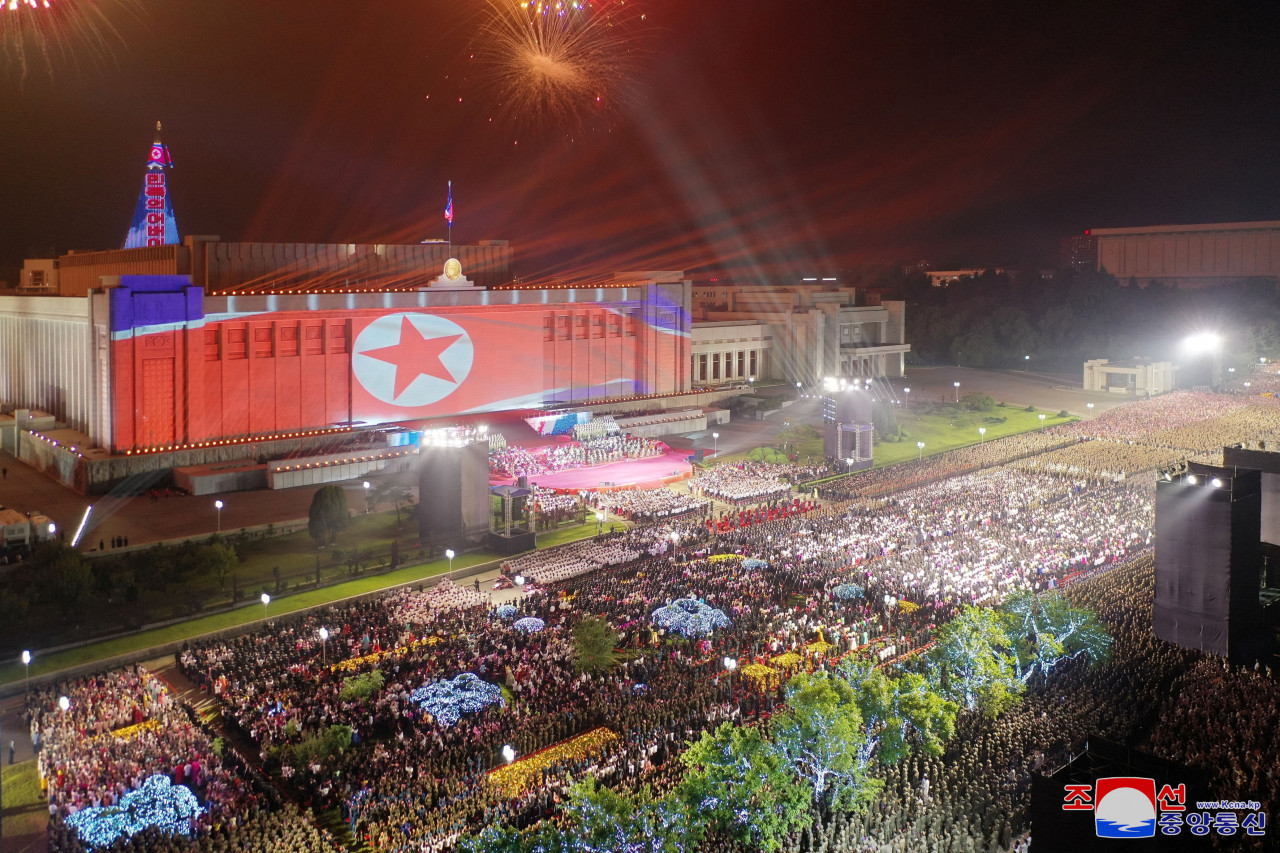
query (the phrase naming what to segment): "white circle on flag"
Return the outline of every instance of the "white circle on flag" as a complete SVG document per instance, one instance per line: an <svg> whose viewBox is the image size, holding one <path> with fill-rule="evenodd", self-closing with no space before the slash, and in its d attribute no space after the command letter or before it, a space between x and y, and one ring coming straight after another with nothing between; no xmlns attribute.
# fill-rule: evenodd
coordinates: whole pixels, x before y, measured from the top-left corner
<svg viewBox="0 0 1280 853"><path fill-rule="evenodd" d="M462 327L443 316L420 313L393 313L376 318L358 334L353 344L352 369L357 380L368 393L380 401L400 407L413 408L429 405L446 397L465 381L473 365L474 351L472 341Z"/></svg>

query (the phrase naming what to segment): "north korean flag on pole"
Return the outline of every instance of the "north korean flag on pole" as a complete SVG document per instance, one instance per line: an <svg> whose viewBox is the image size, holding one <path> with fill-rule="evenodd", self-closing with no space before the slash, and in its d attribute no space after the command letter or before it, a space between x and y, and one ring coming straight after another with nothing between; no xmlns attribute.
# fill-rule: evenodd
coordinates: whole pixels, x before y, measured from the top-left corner
<svg viewBox="0 0 1280 853"><path fill-rule="evenodd" d="M452 185L451 180L448 183L447 203L444 212L444 217L448 223L449 237L449 242L451 245L451 231L454 217L452 195Z"/></svg>

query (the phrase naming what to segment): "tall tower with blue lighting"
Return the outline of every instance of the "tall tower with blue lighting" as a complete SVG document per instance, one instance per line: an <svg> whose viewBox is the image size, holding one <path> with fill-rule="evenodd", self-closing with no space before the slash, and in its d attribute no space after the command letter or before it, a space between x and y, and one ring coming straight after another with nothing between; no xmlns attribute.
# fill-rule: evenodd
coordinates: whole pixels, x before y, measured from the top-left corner
<svg viewBox="0 0 1280 853"><path fill-rule="evenodd" d="M169 150L160 137L161 124L157 121L155 140L151 147L142 189L123 248L137 248L179 243L179 239L173 207L168 190L165 171L173 165Z"/></svg>

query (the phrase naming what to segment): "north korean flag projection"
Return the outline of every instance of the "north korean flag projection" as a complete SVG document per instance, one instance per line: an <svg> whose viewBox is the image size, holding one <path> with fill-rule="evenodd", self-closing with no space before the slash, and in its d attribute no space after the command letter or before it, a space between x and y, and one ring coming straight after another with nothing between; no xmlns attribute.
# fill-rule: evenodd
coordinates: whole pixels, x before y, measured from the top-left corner
<svg viewBox="0 0 1280 853"><path fill-rule="evenodd" d="M371 319L360 328L353 328L352 369L355 379L352 390L352 415L357 420L377 422L452 413L496 410L537 404L544 399L540 317L536 312L489 312L482 314L439 314L420 312L397 312Z"/></svg>

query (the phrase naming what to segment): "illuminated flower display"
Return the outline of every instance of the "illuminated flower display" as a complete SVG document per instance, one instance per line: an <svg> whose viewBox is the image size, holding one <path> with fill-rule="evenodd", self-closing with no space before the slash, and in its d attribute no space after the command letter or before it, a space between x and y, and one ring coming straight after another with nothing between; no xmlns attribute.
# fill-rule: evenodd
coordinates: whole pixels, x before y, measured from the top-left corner
<svg viewBox="0 0 1280 853"><path fill-rule="evenodd" d="M767 568L769 564L764 560L756 558L746 558L741 565L743 569L758 569Z"/></svg>
<svg viewBox="0 0 1280 853"><path fill-rule="evenodd" d="M446 726L451 726L459 720L462 714L478 712L493 704L506 705L499 687L484 681L474 674L466 671L451 679L430 683L416 689L410 695L410 699L424 711L432 715L437 721Z"/></svg>
<svg viewBox="0 0 1280 853"><path fill-rule="evenodd" d="M518 609L514 606L510 604L503 604L496 608L496 614L499 618L506 619L514 618L518 612Z"/></svg>
<svg viewBox="0 0 1280 853"><path fill-rule="evenodd" d="M188 836L191 831L191 818L204 812L193 793L187 787L172 784L171 780L163 774L156 774L146 779L138 790L126 793L117 805L85 808L66 818L66 825L77 830L80 841L90 848L107 846L120 837L130 837L150 827L154 827L164 833Z"/></svg>
<svg viewBox="0 0 1280 853"><path fill-rule="evenodd" d="M722 610L711 607L699 599L682 598L654 611L651 617L654 623L669 630L676 631L686 637L702 637L708 635L717 628L730 626L731 622Z"/></svg>
<svg viewBox="0 0 1280 853"><path fill-rule="evenodd" d="M862 586L851 583L845 583L837 586L833 588L832 593L835 598L845 601L849 601L864 598L865 592Z"/></svg>
<svg viewBox="0 0 1280 853"><path fill-rule="evenodd" d="M540 632L545 628L545 624L543 620L535 617L525 617L513 623L514 628L527 634Z"/></svg>
<svg viewBox="0 0 1280 853"><path fill-rule="evenodd" d="M615 733L606 727L600 727L556 744L489 772L489 782L498 788L507 796L513 798L521 795L533 785L541 784L543 771L560 763L597 756L621 738Z"/></svg>

